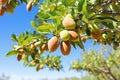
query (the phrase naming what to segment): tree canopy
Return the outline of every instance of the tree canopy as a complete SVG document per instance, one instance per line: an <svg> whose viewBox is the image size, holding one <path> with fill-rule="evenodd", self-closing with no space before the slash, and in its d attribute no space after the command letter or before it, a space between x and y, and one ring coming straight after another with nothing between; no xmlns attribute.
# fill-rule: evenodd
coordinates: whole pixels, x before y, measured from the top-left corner
<svg viewBox="0 0 120 80"><path fill-rule="evenodd" d="M63 55L66 56L71 52L71 45L75 48L79 47L84 50L85 49L83 43L87 40L94 40L95 45L96 43L105 45L109 45L114 48L112 49L117 49L119 48L120 38L120 1L118 0L0 0L0 16L3 16L5 12L12 14L14 13L14 9L18 6L22 4L26 4L26 9L29 13L31 11L33 6L39 7L37 14L35 14L34 20L30 21L31 24L35 30L32 32L27 31L24 33L20 33L19 37L14 34L12 34L12 38L11 39L17 44L12 46L13 50L10 51L5 55L8 56L16 55L18 61L23 60L23 64L27 66L32 66L36 67L37 72L38 71L46 66L50 68L50 69L54 69L58 70L62 69L61 60L60 61L61 56L55 56L49 55L43 56L44 52L44 51L53 52L60 46L60 50ZM108 55L107 58L104 59L103 55L99 54L95 54L94 52L90 52L90 54L87 54L83 55L83 61L79 63L78 61L75 61L75 63L80 65L74 66L74 65L70 68L72 69L81 70L86 70L93 73L98 74L101 72L112 76L111 80L115 80L119 79L119 75L116 79L110 72L110 68L109 67L111 64L111 70L114 66L112 62L108 60L112 58L114 63L114 59L119 56L115 54L112 54ZM84 56L86 56L91 60L84 59ZM119 62L115 62L115 65L119 65ZM102 73L100 75L105 76ZM114 58L114 55L117 56ZM83 65L82 67L80 66Z"/></svg>

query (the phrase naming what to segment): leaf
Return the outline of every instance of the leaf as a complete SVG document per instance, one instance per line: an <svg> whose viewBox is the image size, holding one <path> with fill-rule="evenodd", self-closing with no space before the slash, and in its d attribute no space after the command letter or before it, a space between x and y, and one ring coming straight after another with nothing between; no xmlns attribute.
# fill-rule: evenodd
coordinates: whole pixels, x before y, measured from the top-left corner
<svg viewBox="0 0 120 80"><path fill-rule="evenodd" d="M103 20L108 19L112 20L116 22L119 22L117 20L111 17L107 17L98 15L99 16L97 16L93 19L99 19Z"/></svg>
<svg viewBox="0 0 120 80"><path fill-rule="evenodd" d="M37 14L37 17L45 20L46 18L47 20L50 16L50 14L45 12L41 12Z"/></svg>
<svg viewBox="0 0 120 80"><path fill-rule="evenodd" d="M76 49L77 47L75 43L71 43L74 48Z"/></svg>
<svg viewBox="0 0 120 80"><path fill-rule="evenodd" d="M19 37L18 38L19 42L24 40L24 33L20 33Z"/></svg>
<svg viewBox="0 0 120 80"><path fill-rule="evenodd" d="M41 31L46 32L50 32L51 29L54 28L52 24L44 24L39 26L38 25L37 30L41 32Z"/></svg>
<svg viewBox="0 0 120 80"><path fill-rule="evenodd" d="M71 14L75 19L75 15L74 17L75 14L75 11L73 7L71 10Z"/></svg>
<svg viewBox="0 0 120 80"><path fill-rule="evenodd" d="M25 40L22 40L21 43L22 45L26 45L33 41L36 37L32 35L30 36Z"/></svg>
<svg viewBox="0 0 120 80"><path fill-rule="evenodd" d="M78 7L78 11L82 11L82 10L85 0L79 0Z"/></svg>
<svg viewBox="0 0 120 80"><path fill-rule="evenodd" d="M16 42L18 42L18 41L15 34L12 34L12 38L11 39Z"/></svg>
<svg viewBox="0 0 120 80"><path fill-rule="evenodd" d="M91 34L90 30L87 26L86 28L86 32L89 37Z"/></svg>
<svg viewBox="0 0 120 80"><path fill-rule="evenodd" d="M82 8L82 12L85 13L86 13L87 9L87 0L85 0L83 5ZM88 13L88 12L87 11L87 13Z"/></svg>
<svg viewBox="0 0 120 80"><path fill-rule="evenodd" d="M8 57L12 56L17 54L17 51L13 50L9 51L6 55Z"/></svg>
<svg viewBox="0 0 120 80"><path fill-rule="evenodd" d="M114 27L112 23L102 22L102 24L111 29L114 29Z"/></svg>
<svg viewBox="0 0 120 80"><path fill-rule="evenodd" d="M36 28L37 26L35 22L36 21L32 21L29 23L33 26L32 27Z"/></svg>
<svg viewBox="0 0 120 80"><path fill-rule="evenodd" d="M80 48L84 50L84 46L82 42L80 34L78 34L79 38L78 44Z"/></svg>
<svg viewBox="0 0 120 80"><path fill-rule="evenodd" d="M87 12L84 16L83 14L82 20L87 23L89 22L87 16Z"/></svg>
<svg viewBox="0 0 120 80"><path fill-rule="evenodd" d="M62 0L62 2L66 7L71 6L73 6L75 4L76 0Z"/></svg>
<svg viewBox="0 0 120 80"><path fill-rule="evenodd" d="M59 18L60 20L60 16L56 15L57 16L50 16L49 19L58 19Z"/></svg>

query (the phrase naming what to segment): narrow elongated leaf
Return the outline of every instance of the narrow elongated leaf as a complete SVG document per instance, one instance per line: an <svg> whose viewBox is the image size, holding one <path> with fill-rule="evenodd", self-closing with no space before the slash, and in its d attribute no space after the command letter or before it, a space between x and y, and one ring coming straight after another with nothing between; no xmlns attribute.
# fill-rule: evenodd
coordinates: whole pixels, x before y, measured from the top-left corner
<svg viewBox="0 0 120 80"><path fill-rule="evenodd" d="M66 7L69 6L73 6L75 4L76 0L62 0L62 2Z"/></svg>
<svg viewBox="0 0 120 80"><path fill-rule="evenodd" d="M11 39L16 42L18 42L18 41L15 34L12 34L12 38Z"/></svg>
<svg viewBox="0 0 120 80"><path fill-rule="evenodd" d="M39 31L50 32L50 29L54 28L52 24L44 24L37 27L38 32Z"/></svg>
<svg viewBox="0 0 120 80"><path fill-rule="evenodd" d="M82 42L80 34L78 34L79 38L79 40L78 44L80 48L84 50L84 46Z"/></svg>
<svg viewBox="0 0 120 80"><path fill-rule="evenodd" d="M107 17L103 16L104 17L100 16L97 16L93 19L101 19L102 20L109 19L114 21L117 22L117 20L111 17Z"/></svg>
<svg viewBox="0 0 120 80"><path fill-rule="evenodd" d="M32 27L36 28L37 26L35 22L36 21L32 21L29 23L33 26Z"/></svg>
<svg viewBox="0 0 120 80"><path fill-rule="evenodd" d="M60 16L52 16L48 18L51 19L58 19L59 18L60 20Z"/></svg>
<svg viewBox="0 0 120 80"><path fill-rule="evenodd" d="M78 10L81 11L82 11L82 10L85 0L79 0L78 6Z"/></svg>
<svg viewBox="0 0 120 80"><path fill-rule="evenodd" d="M45 12L41 12L37 14L37 17L43 19L48 19L50 16L50 14Z"/></svg>
<svg viewBox="0 0 120 80"><path fill-rule="evenodd" d="M19 37L18 38L19 41L23 41L24 39L25 34L24 33L20 33Z"/></svg>
<svg viewBox="0 0 120 80"><path fill-rule="evenodd" d="M87 26L86 31L87 35L90 36L91 34L90 30Z"/></svg>
<svg viewBox="0 0 120 80"><path fill-rule="evenodd" d="M36 37L32 35L30 36L25 40L22 40L21 43L22 45L26 45L33 41Z"/></svg>
<svg viewBox="0 0 120 80"><path fill-rule="evenodd" d="M86 13L87 9L87 0L85 0L82 7L82 12L85 13Z"/></svg>
<svg viewBox="0 0 120 80"><path fill-rule="evenodd" d="M13 50L9 51L6 55L8 57L12 56L17 54L17 51Z"/></svg>

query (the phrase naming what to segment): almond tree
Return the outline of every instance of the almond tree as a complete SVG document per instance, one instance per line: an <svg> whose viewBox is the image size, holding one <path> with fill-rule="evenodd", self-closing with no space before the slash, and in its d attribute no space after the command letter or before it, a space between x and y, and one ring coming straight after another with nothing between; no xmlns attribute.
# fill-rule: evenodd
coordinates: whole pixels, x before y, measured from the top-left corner
<svg viewBox="0 0 120 80"><path fill-rule="evenodd" d="M26 8L29 13L31 11L33 6L39 7L38 12L35 16L35 17L33 21L31 21L31 25L35 28L34 32L30 32L26 31L25 33L20 33L19 37L14 34L12 34L12 40L17 44L12 46L13 50L9 51L6 56L9 56L16 55L18 61L22 60L24 65L29 66L35 66L37 71L44 68L46 66L50 68L51 69L55 69L59 71L62 67L61 63L60 56L55 56L49 55L43 56L44 51L53 52L60 46L60 50L63 55L65 56L69 55L69 54L71 50L71 46L75 47L73 48L79 47L84 50L84 47L83 42L90 39L94 40L95 43L106 45L106 44L110 45L115 49L119 48L120 38L120 1L118 0L0 0L0 16L3 16L5 12L12 14L14 13L14 9L21 4L26 4ZM116 80L118 79L114 78L111 74L112 80ZM108 72L102 72L107 73L109 72L109 71L109 67L107 70ZM101 73L101 69L96 69L99 70Z"/></svg>

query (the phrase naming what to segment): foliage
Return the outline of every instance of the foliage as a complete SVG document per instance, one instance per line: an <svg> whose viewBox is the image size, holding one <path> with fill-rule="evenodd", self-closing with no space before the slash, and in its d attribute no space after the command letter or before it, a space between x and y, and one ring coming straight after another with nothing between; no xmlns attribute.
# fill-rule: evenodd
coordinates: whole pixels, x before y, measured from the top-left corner
<svg viewBox="0 0 120 80"><path fill-rule="evenodd" d="M19 5L25 2L27 11L31 11L33 6L39 7L38 12L35 16L34 20L30 22L32 26L33 26L35 30L32 34L32 32L21 33L18 37L14 34L12 34L12 40L16 42L16 46L13 46L13 50L9 51L7 55L8 56L17 55L17 58L19 62L22 58L24 65L29 65L31 61L35 63L34 64L38 65L37 69L38 71L38 67L42 67L39 65L45 66L43 65L50 67L50 68L60 70L62 67L60 63L60 57L47 55L49 56L43 56L44 51L46 51L50 52L49 48L45 48L43 49L42 45L45 44L47 45L49 40L54 36L58 37L61 43L65 41L60 38L60 32L64 30L77 32L78 36L78 40L74 41L73 42L70 38L67 42L71 43L68 47L66 44L67 48L63 50L65 50L69 49L69 51L72 45L74 48L79 47L84 50L84 47L83 42L90 39L94 40L96 44L97 43L105 45L107 44L112 46L115 50L119 48L120 38L120 1L118 0L40 0L11 0L7 0L7 2L3 4L1 3L2 8L1 9L1 15L3 15L4 11L10 13L14 13L14 10L18 4ZM101 76L105 76L106 80L107 79L105 75L103 75L107 73L113 77L112 72L117 72L113 70L117 69L115 70L119 69L115 66L119 66L119 62L115 62L119 54L118 55L114 54L108 55L108 57L104 58L102 54L97 54L93 52L90 52L90 54L87 54L87 53L83 55L83 62L75 61L76 67L72 66L72 69L81 70L86 70L91 73L95 75L98 74ZM57 45L54 42L54 46L52 45L53 43L51 43L52 47L53 48L60 45L59 40ZM111 69L112 73L108 73ZM119 75L115 77L119 79ZM99 73L102 71L104 73ZM115 69L112 68L115 67Z"/></svg>
<svg viewBox="0 0 120 80"><path fill-rule="evenodd" d="M81 60L73 61L71 65L70 69L73 69L79 71L84 71L82 70L87 71L89 71L87 72L91 75L94 75L97 79L98 80L98 79L103 80L119 80L120 78L119 68L120 66L119 60L120 54L119 55L120 50L116 50L114 53L110 53L106 55L108 56L105 56L105 53L101 53L92 51L90 51L86 53L84 53Z"/></svg>

